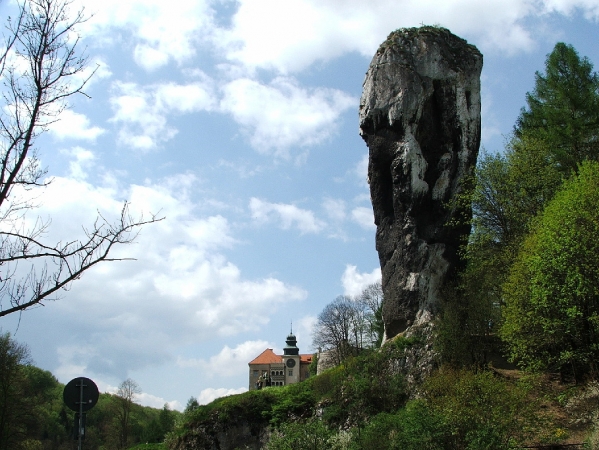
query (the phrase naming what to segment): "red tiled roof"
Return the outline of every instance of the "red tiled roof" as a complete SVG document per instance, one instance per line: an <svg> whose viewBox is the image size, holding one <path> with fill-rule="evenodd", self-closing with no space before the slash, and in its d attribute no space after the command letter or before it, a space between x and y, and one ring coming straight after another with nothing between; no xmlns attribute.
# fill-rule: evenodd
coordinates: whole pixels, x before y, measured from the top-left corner
<svg viewBox="0 0 599 450"><path fill-rule="evenodd" d="M249 365L256 364L277 364L283 362L283 356L275 354L272 349L266 349L257 357L253 360L248 363ZM300 354L300 363L304 364L308 364L312 362L313 354Z"/></svg>
<svg viewBox="0 0 599 450"><path fill-rule="evenodd" d="M248 364L265 364L282 363L282 357L275 354L272 349L266 349L257 357Z"/></svg>
<svg viewBox="0 0 599 450"><path fill-rule="evenodd" d="M300 362L303 363L311 363L313 355L311 354L301 354L300 357Z"/></svg>

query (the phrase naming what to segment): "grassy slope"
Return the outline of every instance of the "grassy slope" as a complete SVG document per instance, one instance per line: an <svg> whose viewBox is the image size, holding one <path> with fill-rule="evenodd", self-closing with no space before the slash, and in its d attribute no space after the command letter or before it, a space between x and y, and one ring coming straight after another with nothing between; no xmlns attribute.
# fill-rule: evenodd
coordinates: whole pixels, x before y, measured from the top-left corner
<svg viewBox="0 0 599 450"><path fill-rule="evenodd" d="M373 352L349 360L344 364L299 384L267 389L221 398L190 413L186 414L168 441L169 449L183 448L195 439L199 445L198 430L222 430L247 422L256 435L270 427L274 429L295 422L306 423L317 413L333 435L341 428L352 430L364 442L370 432L380 441L380 433L391 433L388 445L379 448L420 448L424 434L430 442L439 442L440 448L450 445L454 448L465 448L469 445L490 443L488 448L506 448L513 445L539 443L580 443L589 435L589 424L574 424L575 415L582 412L566 408L567 401L580 393L584 387L561 384L551 375L528 376L516 371L504 371L491 369L480 371L442 369L425 384L422 399L409 401L403 377L393 372L410 342L401 339L397 344L385 346L381 352Z"/></svg>

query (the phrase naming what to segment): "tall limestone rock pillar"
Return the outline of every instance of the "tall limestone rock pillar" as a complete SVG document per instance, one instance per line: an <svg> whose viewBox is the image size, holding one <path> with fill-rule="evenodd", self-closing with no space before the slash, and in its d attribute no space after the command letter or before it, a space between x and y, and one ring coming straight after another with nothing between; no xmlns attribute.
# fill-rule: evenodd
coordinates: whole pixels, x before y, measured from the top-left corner
<svg viewBox="0 0 599 450"><path fill-rule="evenodd" d="M467 220L471 215L470 207L454 201L471 178L477 158L480 141L480 76L483 59L477 48L443 28L424 27L398 30L392 33L376 52L366 75L360 105L360 133L370 149L368 173L376 227L376 245L382 270L383 312L386 339L430 323L439 307L444 288L455 276L461 265L458 249L471 230Z"/></svg>

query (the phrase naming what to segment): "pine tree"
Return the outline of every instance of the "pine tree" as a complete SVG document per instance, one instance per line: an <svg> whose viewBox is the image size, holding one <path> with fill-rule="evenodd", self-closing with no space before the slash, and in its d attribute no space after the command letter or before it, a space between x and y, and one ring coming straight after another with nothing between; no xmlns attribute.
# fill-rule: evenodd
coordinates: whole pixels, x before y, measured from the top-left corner
<svg viewBox="0 0 599 450"><path fill-rule="evenodd" d="M546 147L548 162L564 172L576 171L578 164L587 159L599 160L599 76L593 69L592 63L585 57L581 59L572 46L559 42L546 59L545 75L537 72L534 91L526 94L527 108L523 108L515 126L515 138L521 140L528 136L541 141Z"/></svg>

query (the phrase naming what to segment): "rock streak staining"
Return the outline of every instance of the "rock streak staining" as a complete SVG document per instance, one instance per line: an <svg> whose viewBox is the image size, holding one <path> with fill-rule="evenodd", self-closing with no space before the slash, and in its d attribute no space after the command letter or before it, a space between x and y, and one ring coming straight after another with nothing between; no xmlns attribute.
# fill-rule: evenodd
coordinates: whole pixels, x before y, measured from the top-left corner
<svg viewBox="0 0 599 450"><path fill-rule="evenodd" d="M412 327L427 324L438 309L443 289L460 268L459 247L470 232L471 208L456 201L472 178L480 143L480 76L483 58L476 48L443 28L424 27L398 30L390 34L374 56L365 78L360 105L360 133L370 149L368 173L376 227L376 245L381 265L384 296L383 311L386 340Z"/></svg>

